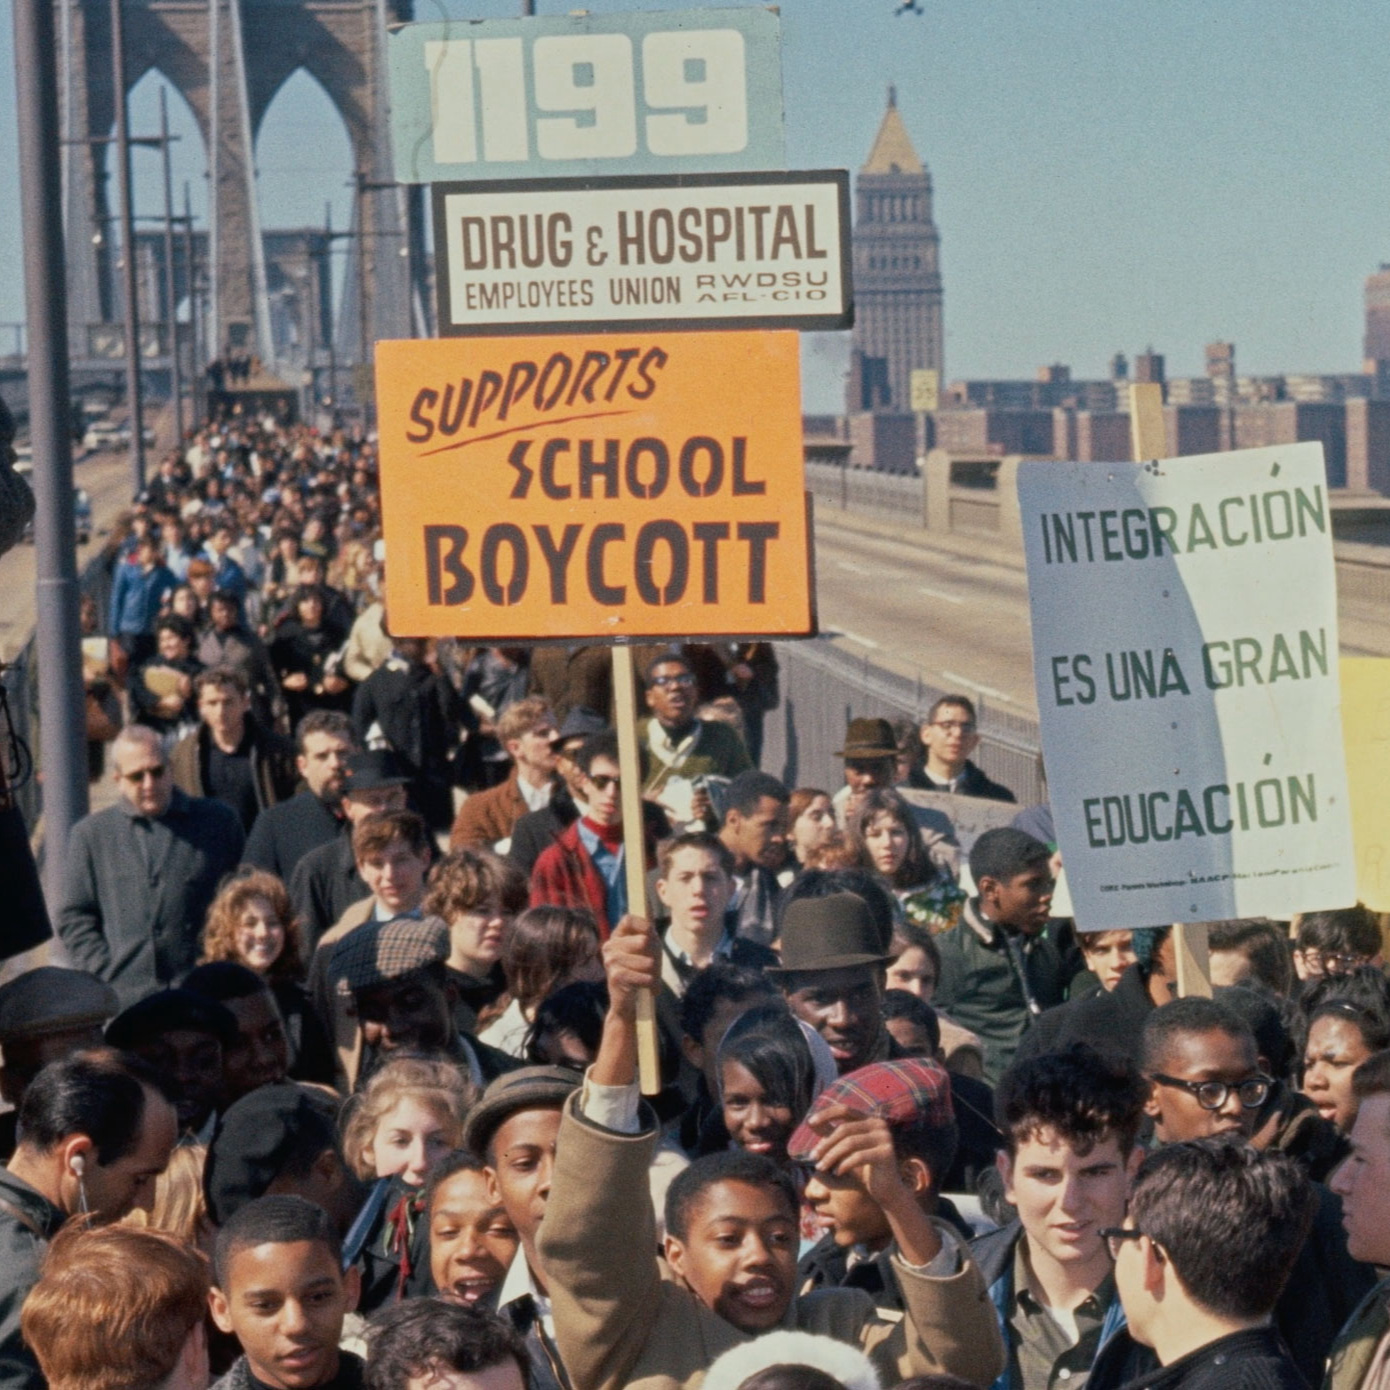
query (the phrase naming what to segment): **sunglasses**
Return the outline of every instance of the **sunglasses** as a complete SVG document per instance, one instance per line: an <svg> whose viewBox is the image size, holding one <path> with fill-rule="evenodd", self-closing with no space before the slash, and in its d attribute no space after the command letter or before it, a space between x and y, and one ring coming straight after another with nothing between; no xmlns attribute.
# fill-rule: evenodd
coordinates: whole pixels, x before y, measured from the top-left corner
<svg viewBox="0 0 1390 1390"><path fill-rule="evenodd" d="M610 787L621 786L621 780L620 776L606 775L594 775L587 778L598 791L605 791Z"/></svg>

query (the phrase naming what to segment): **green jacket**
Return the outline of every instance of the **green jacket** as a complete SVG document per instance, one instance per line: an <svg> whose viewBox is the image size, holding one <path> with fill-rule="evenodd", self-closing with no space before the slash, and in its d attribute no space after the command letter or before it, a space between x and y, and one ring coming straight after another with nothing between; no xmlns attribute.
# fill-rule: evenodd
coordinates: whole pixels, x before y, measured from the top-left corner
<svg viewBox="0 0 1390 1390"><path fill-rule="evenodd" d="M1380 1341L1390 1330L1390 1277L1376 1285L1357 1307L1339 1333L1329 1354L1328 1365L1322 1384L1323 1390L1360 1390Z"/></svg>
<svg viewBox="0 0 1390 1390"><path fill-rule="evenodd" d="M941 954L940 979L931 1004L958 1024L978 1034L984 1044L984 1080L994 1086L1010 1063L1021 1037L1037 1013L1063 1002L1067 983L1061 954L1046 932L1031 938L1005 931L981 915L978 897L965 904L960 922L934 938ZM1020 963L1027 983L1020 977Z"/></svg>

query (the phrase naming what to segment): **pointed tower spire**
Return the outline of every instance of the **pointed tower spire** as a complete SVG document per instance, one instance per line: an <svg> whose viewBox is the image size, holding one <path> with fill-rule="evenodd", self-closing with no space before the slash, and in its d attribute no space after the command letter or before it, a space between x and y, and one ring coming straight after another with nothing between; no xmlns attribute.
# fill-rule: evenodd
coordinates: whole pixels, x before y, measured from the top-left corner
<svg viewBox="0 0 1390 1390"><path fill-rule="evenodd" d="M888 90L888 104L878 132L866 162L860 172L864 174L923 174L925 169L913 146L896 103L896 86L890 86Z"/></svg>

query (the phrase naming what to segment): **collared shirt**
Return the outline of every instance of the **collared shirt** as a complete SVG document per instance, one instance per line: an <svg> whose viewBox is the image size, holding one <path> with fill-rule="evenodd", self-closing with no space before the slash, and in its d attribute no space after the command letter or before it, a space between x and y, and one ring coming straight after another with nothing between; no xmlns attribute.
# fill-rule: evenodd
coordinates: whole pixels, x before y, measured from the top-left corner
<svg viewBox="0 0 1390 1390"><path fill-rule="evenodd" d="M1078 1390L1084 1384L1097 1354L1105 1314L1116 1293L1112 1275L1072 1310L1050 1309L1034 1294L1026 1249L1026 1240L1020 1239L1015 1247L1012 1297L1008 1314L1010 1351L1017 1363L1022 1390Z"/></svg>
<svg viewBox="0 0 1390 1390"><path fill-rule="evenodd" d="M547 1335L553 1342L555 1334L552 1302L547 1295L541 1293L534 1280L523 1249L519 1248L509 1268L499 1291L498 1308L499 1314L524 1297L529 1297L532 1301L536 1317Z"/></svg>
<svg viewBox="0 0 1390 1390"><path fill-rule="evenodd" d="M624 871L624 847L620 847L615 855L581 819L577 824L579 838L604 882L606 891L605 912L608 922L615 926L628 911L626 882Z"/></svg>
<svg viewBox="0 0 1390 1390"><path fill-rule="evenodd" d="M662 937L662 980L678 998L683 996L689 978L698 968L688 953L673 940L670 929ZM712 951L712 960L727 958L732 954L733 938L726 930Z"/></svg>
<svg viewBox="0 0 1390 1390"><path fill-rule="evenodd" d="M549 805L554 789L554 782L548 780L537 788L518 775L516 781L517 787L529 811L534 812L542 809Z"/></svg>
<svg viewBox="0 0 1390 1390"><path fill-rule="evenodd" d="M1359 1390L1390 1390L1390 1331L1387 1331L1379 1340L1373 1352ZM1390 1303L1389 1297L1384 1302ZM1390 1315L1389 1307L1386 1314Z"/></svg>

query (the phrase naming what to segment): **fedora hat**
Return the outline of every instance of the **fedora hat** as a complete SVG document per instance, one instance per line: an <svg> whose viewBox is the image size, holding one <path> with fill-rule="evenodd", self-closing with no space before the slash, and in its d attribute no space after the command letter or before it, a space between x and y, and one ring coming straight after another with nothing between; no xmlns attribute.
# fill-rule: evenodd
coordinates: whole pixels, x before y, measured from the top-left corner
<svg viewBox="0 0 1390 1390"><path fill-rule="evenodd" d="M787 907L781 926L781 966L768 968L769 973L814 972L885 963L894 958L883 953L881 938L867 904L855 893L843 892L820 897L798 899Z"/></svg>
<svg viewBox="0 0 1390 1390"><path fill-rule="evenodd" d="M881 718L858 718L851 721L846 735L844 748L836 752L835 756L851 759L865 759L897 757L898 749L892 727L888 720Z"/></svg>

